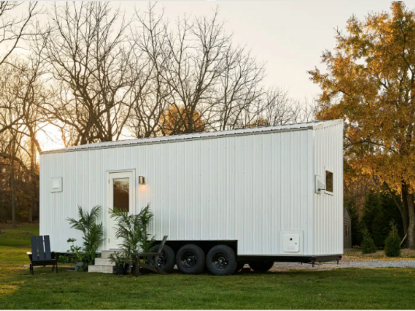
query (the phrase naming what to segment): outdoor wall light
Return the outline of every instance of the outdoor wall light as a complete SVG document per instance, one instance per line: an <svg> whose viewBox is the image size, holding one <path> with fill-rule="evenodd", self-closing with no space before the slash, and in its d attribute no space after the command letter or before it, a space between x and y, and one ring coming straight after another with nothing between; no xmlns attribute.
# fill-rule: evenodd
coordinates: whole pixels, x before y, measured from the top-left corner
<svg viewBox="0 0 415 311"><path fill-rule="evenodd" d="M139 176L139 184L144 185L146 184L146 178L143 176Z"/></svg>

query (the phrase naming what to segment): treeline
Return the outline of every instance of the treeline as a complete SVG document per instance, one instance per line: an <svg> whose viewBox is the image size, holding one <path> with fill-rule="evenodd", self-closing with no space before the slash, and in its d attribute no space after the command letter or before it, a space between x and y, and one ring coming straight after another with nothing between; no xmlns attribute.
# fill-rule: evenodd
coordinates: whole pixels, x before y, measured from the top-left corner
<svg viewBox="0 0 415 311"><path fill-rule="evenodd" d="M156 5L150 3L146 12L135 12L129 20L121 10L107 2L90 2L56 3L52 6L42 7L37 3L0 2L0 127L0 220L31 220L38 215L38 154L43 149L38 137L54 132L58 132L64 146L116 140L126 136L147 137L282 124L312 119L312 107L289 98L286 92L278 88L264 85L265 69L245 47L235 44L230 34L226 33L217 11L207 16L190 18L182 17L173 22L166 19ZM26 11L18 17L23 7Z"/></svg>
<svg viewBox="0 0 415 311"><path fill-rule="evenodd" d="M352 220L352 246L361 246L364 238L364 231L367 230L372 238L376 247L379 249L384 249L386 239L390 232L392 223L397 226L399 236L402 238L405 234L400 213L396 205L395 200L401 202L401 198L397 194L392 195L385 192L378 192L370 189L365 195L363 207L362 209L358 204L356 198L352 197L345 200L345 205L348 210Z"/></svg>

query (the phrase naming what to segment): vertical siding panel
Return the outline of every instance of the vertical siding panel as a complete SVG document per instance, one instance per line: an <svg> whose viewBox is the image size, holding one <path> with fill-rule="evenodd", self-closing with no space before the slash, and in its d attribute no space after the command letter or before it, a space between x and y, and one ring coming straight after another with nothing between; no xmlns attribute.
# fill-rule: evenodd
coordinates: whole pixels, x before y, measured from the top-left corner
<svg viewBox="0 0 415 311"><path fill-rule="evenodd" d="M156 192L160 195L160 205L162 209L162 218L161 227L163 231L163 235L168 235L170 239L174 240L170 225L170 214L171 204L169 204L170 200L170 195L168 186L168 182L170 175L170 169L171 155L169 152L169 144L161 144L156 146L159 151L158 160L158 179L160 183L159 191Z"/></svg>
<svg viewBox="0 0 415 311"><path fill-rule="evenodd" d="M201 239L204 240L209 239L209 230L208 226L209 220L208 202L210 189L209 187L210 181L210 176L209 172L210 168L209 153L210 153L209 146L203 139L200 143L201 147L201 212L200 217Z"/></svg>
<svg viewBox="0 0 415 311"><path fill-rule="evenodd" d="M186 228L187 224L187 216L185 210L185 190L186 186L185 181L185 175L187 174L188 170L186 163L188 159L187 148L187 142L177 144L176 155L177 159L176 163L177 163L176 177L175 179L177 184L176 189L176 198L177 206L176 210L177 228L177 239L181 240L185 239Z"/></svg>
<svg viewBox="0 0 415 311"><path fill-rule="evenodd" d="M192 207L194 211L193 222L193 237L198 240L202 239L202 229L201 231L203 221L202 216L202 194L203 192L202 181L204 178L202 175L203 167L206 163L202 161L201 140L193 141L194 147L194 179L192 183L194 182L193 201L194 203Z"/></svg>
<svg viewBox="0 0 415 311"><path fill-rule="evenodd" d="M315 220L314 222L315 212L314 202L315 176L314 162L313 139L314 131L309 129L306 133L307 137L307 150L306 154L307 158L307 174L306 180L312 182L307 182L307 212L308 218L307 216L308 223L306 233L307 231L307 237L304 238L306 249L304 254L312 255L314 252L314 236Z"/></svg>
<svg viewBox="0 0 415 311"><path fill-rule="evenodd" d="M253 218L253 231L255 234L253 237L253 253L258 254L263 254L263 246L264 244L262 230L263 232L263 221L262 217L266 212L266 208L264 204L264 200L263 195L264 185L263 180L265 177L262 170L263 164L263 135L252 135L252 143L251 147L253 151L253 162L252 166L253 172L252 171L253 177L251 182L252 200L252 206L254 207Z"/></svg>
<svg viewBox="0 0 415 311"><path fill-rule="evenodd" d="M301 140L300 151L301 149L300 156L301 165L300 174L300 191L301 195L300 202L300 211L301 217L300 228L304 228L303 245L303 249L304 253L308 253L308 243L306 243L309 233L309 225L308 212L310 207L308 204L308 184L313 181L308 174L308 154L307 150L308 146L307 141L308 135L307 131L301 131L300 133L301 137L300 142Z"/></svg>
<svg viewBox="0 0 415 311"><path fill-rule="evenodd" d="M334 178L334 191L333 195L326 194L314 195L315 222L314 231L314 252L318 254L339 254L343 252L342 246L343 232L343 194L342 190L343 184L343 151L342 147L343 141L343 124L338 124L328 127L315 130L314 149L315 157L315 173L325 178L325 169L333 170Z"/></svg>
<svg viewBox="0 0 415 311"><path fill-rule="evenodd" d="M254 136L247 136L244 138L245 144L245 153L244 162L245 174L244 178L241 182L243 185L245 197L244 204L241 206L245 208L244 209L245 221L244 240L247 246L247 251L254 254L254 245L253 241L256 240L256 234L254 226L254 214L259 210L255 210L254 206L253 197L253 190L252 192L253 184L253 169L254 165L253 150L253 140Z"/></svg>
<svg viewBox="0 0 415 311"><path fill-rule="evenodd" d="M208 173L209 183L209 190L207 198L208 225L208 232L209 240L218 240L218 227L219 213L220 213L218 205L218 182L217 178L218 166L218 139L216 138L210 141L209 160L209 169ZM209 143L207 140L203 142L207 144Z"/></svg>
<svg viewBox="0 0 415 311"><path fill-rule="evenodd" d="M262 183L262 191L259 191L261 197L263 198L262 205L264 209L264 213L259 214L261 221L261 231L262 249L260 250L262 254L272 254L272 232L268 229L272 228L272 218L271 195L272 191L271 184L272 179L271 174L272 162L271 164L272 152L271 135L263 135L263 139L261 151L262 155L262 161L261 174L259 177Z"/></svg>
<svg viewBox="0 0 415 311"><path fill-rule="evenodd" d="M237 155L244 154L244 137L234 137L235 147L235 200L236 238L238 241L238 254L245 254L246 250L244 238L244 228L240 225L241 223L245 225L245 214L243 209L245 196L245 192L242 186L242 182L245 178L244 173L245 169L243 159L243 157Z"/></svg>
<svg viewBox="0 0 415 311"><path fill-rule="evenodd" d="M217 235L218 239L222 239L223 237L227 237L227 224L229 224L229 210L227 196L228 172L227 161L228 155L227 157L228 150L227 139L219 138L217 151L218 163L216 170L216 181L218 194L217 198L218 212L218 226Z"/></svg>
<svg viewBox="0 0 415 311"><path fill-rule="evenodd" d="M290 230L290 216L291 210L282 207L286 206L290 206L291 179L291 170L290 141L290 133L281 133L281 151L282 155L281 160L281 180L280 182L282 202L281 203L281 230Z"/></svg>
<svg viewBox="0 0 415 311"><path fill-rule="evenodd" d="M236 207L236 190L235 185L236 181L235 176L235 167L236 163L235 158L236 157L235 150L235 137L231 137L225 140L228 142L227 167L228 177L227 190L226 195L228 199L229 219L227 229L228 229L227 234L231 240L236 240L236 226L237 228L236 219L237 210Z"/></svg>

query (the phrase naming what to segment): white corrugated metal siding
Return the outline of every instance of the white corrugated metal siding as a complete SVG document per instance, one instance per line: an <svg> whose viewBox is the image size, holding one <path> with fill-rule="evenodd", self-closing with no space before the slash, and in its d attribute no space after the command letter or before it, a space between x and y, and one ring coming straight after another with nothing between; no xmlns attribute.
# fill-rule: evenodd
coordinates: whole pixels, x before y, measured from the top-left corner
<svg viewBox="0 0 415 311"><path fill-rule="evenodd" d="M319 168L319 161L313 161L313 139L318 139L319 135L313 135L313 126L278 127L276 131L260 131L256 130L227 132L227 135L193 135L191 139L151 140L138 140L136 144L126 142L108 143L73 148L56 153L50 152L41 154L40 234L50 234L53 250L64 252L70 247L65 241L71 237L77 238L80 244L82 240L81 234L69 227L67 217L77 217L77 204L87 208L97 205L103 206L102 220L106 229L107 223L107 210L105 206L107 171L135 170L136 182L136 212L150 202L155 216L151 229L158 239L167 234L170 240L238 240L238 255L283 255L280 239L282 231L300 231L303 235L300 253L284 255L312 255L317 250L325 253L330 248L316 245L313 250L313 243L327 243L319 230L313 230L313 222L322 222L325 215L317 208L313 211L313 196L318 201L314 191L314 167ZM51 193L50 181L52 177L63 177L63 192ZM146 177L146 186L138 185L137 179L140 175ZM336 192L341 190L336 179ZM337 242L338 236L329 242Z"/></svg>
<svg viewBox="0 0 415 311"><path fill-rule="evenodd" d="M337 123L324 127L318 128L314 130L314 156L315 174L319 175L325 178L325 170L333 171L333 194L324 193L314 195L314 247L313 251L315 255L343 254L343 123Z"/></svg>

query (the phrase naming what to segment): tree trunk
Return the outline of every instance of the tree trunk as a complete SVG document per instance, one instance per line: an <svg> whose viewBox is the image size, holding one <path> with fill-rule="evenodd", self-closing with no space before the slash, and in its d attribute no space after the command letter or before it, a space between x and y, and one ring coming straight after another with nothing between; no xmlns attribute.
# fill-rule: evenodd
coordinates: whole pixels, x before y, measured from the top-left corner
<svg viewBox="0 0 415 311"><path fill-rule="evenodd" d="M408 194L407 198L408 200L408 213L409 219L408 226L408 230L407 234L408 238L408 248L411 249L415 249L415 214L414 207L413 194Z"/></svg>
<svg viewBox="0 0 415 311"><path fill-rule="evenodd" d="M13 140L11 146L11 170L10 183L11 195L12 215L12 227L14 228L18 227L16 226L15 211L15 179L14 172L15 174L14 163L14 158L15 150L14 152L15 146L15 137L12 137Z"/></svg>
<svg viewBox="0 0 415 311"><path fill-rule="evenodd" d="M36 190L34 174L35 172L35 161L36 155L34 139L32 137L31 142L31 162L30 173L31 171L30 178L30 184L32 188L31 204L29 205L28 210L28 219L27 219L29 223L32 223L33 219L33 212L35 207L36 201Z"/></svg>
<svg viewBox="0 0 415 311"><path fill-rule="evenodd" d="M408 214L408 191L405 183L402 183L401 189L402 201L402 206L399 206L398 202L397 204L398 208L401 214L402 218L403 226L405 235L406 234L408 234L409 217ZM391 195L393 195L392 192Z"/></svg>

